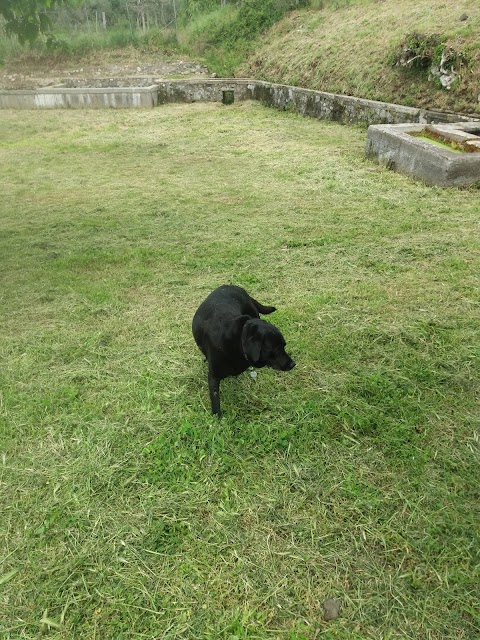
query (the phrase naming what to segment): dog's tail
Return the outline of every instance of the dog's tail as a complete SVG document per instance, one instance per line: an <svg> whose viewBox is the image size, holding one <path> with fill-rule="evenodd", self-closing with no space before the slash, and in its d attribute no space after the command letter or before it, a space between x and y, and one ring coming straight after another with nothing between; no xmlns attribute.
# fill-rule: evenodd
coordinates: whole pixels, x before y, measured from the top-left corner
<svg viewBox="0 0 480 640"><path fill-rule="evenodd" d="M264 314L269 314L275 311L276 311L276 307L272 306L265 306L263 305L253 298L251 298L254 305L259 313Z"/></svg>

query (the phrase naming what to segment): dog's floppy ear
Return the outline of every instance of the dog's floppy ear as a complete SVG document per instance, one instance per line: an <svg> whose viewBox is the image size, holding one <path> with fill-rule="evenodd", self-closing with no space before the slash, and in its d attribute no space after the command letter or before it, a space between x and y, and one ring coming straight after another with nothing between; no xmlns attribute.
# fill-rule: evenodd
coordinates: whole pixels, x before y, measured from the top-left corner
<svg viewBox="0 0 480 640"><path fill-rule="evenodd" d="M260 330L259 323L260 321L256 319L251 319L245 323L242 333L242 346L244 354L250 364L255 365L259 364L260 360L263 343L264 333Z"/></svg>

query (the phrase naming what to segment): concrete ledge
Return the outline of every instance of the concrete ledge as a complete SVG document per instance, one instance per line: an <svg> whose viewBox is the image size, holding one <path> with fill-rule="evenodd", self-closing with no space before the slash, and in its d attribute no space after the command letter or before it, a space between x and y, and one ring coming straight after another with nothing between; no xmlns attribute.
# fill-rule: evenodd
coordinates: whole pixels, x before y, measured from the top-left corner
<svg viewBox="0 0 480 640"><path fill-rule="evenodd" d="M367 155L376 157L381 164L389 168L422 180L429 185L448 186L467 186L480 181L480 152L470 153L456 153L410 135L414 133L420 133L424 128L421 124L401 125L374 125L369 127L367 136L366 149ZM454 124L452 128L470 131L478 129L479 125L474 123L466 124L458 122Z"/></svg>
<svg viewBox="0 0 480 640"><path fill-rule="evenodd" d="M248 79L190 79L186 80L166 80L158 82L159 92L159 104L171 102L222 101L222 92L228 90L234 90L235 100L258 100L267 105L283 110L292 110L308 116L324 120L333 120L348 124L357 123L369 125L380 123L393 124L409 122L434 123L472 121L471 117L431 110L427 110L343 95Z"/></svg>
<svg viewBox="0 0 480 640"><path fill-rule="evenodd" d="M224 91L233 91L235 101L258 100L269 106L284 110L294 110L306 116L352 124L394 124L414 122L429 123L467 122L477 118L431 110L427 110L371 100L249 79L208 79L164 80L149 78L138 79L139 86L131 86L136 78L128 78L123 81L130 86L119 86L120 79L94 78L96 87L78 87L80 79L64 79L61 86L40 88L35 90L0 90L0 108L119 108L140 107L147 108L166 103L206 101L222 102ZM146 82L151 82L150 86L144 86Z"/></svg>
<svg viewBox="0 0 480 640"><path fill-rule="evenodd" d="M458 123L442 124L433 125L426 125L425 131L446 141L452 142L456 144L465 151L476 152L480 152L480 123L463 123L460 128Z"/></svg>
<svg viewBox="0 0 480 640"><path fill-rule="evenodd" d="M49 87L32 90L0 90L0 108L29 109L78 108L152 108L158 104L158 90L156 84L148 87L92 88L87 89L81 88Z"/></svg>

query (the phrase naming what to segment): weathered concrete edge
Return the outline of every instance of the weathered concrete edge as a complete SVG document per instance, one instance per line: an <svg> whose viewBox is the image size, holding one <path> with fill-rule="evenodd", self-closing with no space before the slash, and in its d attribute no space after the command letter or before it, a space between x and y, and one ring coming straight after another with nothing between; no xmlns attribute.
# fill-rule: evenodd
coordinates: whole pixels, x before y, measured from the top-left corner
<svg viewBox="0 0 480 640"><path fill-rule="evenodd" d="M480 154L457 154L445 149L432 145L408 134L422 130L424 124L403 124L401 125L371 125L368 130L365 152L368 156L375 157L382 165L414 178L420 179L430 185L463 187L480 181ZM473 125L468 126L472 129Z"/></svg>
<svg viewBox="0 0 480 640"><path fill-rule="evenodd" d="M333 120L350 124L396 124L412 122L428 123L465 122L480 119L456 114L417 108L291 86L250 79L203 79L160 80L148 87L123 87L85 88L49 87L33 90L0 91L0 108L111 107L142 107L147 108L170 102L222 101L223 91L233 90L237 101L253 99L282 110L291 109L307 116L325 120Z"/></svg>
<svg viewBox="0 0 480 640"><path fill-rule="evenodd" d="M472 121L478 119L467 116L394 104L337 94L249 79L188 79L184 80L164 80L158 82L159 92L159 104L171 102L222 101L222 91L235 90L235 100L253 99L283 110L292 109L304 115L323 119L334 120L350 124L398 124L408 122L435 123Z"/></svg>
<svg viewBox="0 0 480 640"><path fill-rule="evenodd" d="M131 87L93 88L88 89L80 88L46 87L33 90L0 90L0 108L26 109L61 108L151 108L158 105L158 85L152 85L148 87Z"/></svg>

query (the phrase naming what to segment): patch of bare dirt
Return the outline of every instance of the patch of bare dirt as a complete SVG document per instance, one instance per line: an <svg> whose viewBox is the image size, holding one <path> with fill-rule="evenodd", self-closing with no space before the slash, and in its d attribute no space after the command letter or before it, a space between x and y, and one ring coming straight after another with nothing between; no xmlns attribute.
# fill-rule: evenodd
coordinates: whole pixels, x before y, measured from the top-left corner
<svg viewBox="0 0 480 640"><path fill-rule="evenodd" d="M64 83L66 79L71 79L70 86L81 86L85 84L85 80L90 79L98 86L102 85L101 79L108 81L110 86L121 85L123 78L128 78L129 85L135 84L134 80L138 77L138 85L144 85L157 79L176 77L209 77L208 67L199 62L188 60L149 60L148 62L122 59L113 61L100 61L87 58L79 62L68 60L45 60L43 65L39 59L24 60L11 64L4 69L0 69L0 89L31 89Z"/></svg>

